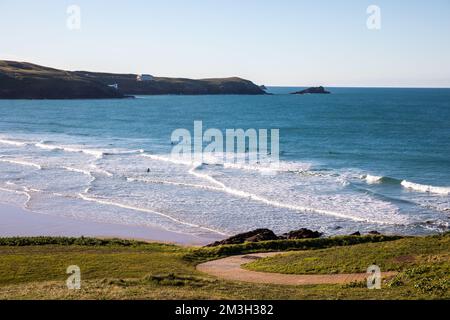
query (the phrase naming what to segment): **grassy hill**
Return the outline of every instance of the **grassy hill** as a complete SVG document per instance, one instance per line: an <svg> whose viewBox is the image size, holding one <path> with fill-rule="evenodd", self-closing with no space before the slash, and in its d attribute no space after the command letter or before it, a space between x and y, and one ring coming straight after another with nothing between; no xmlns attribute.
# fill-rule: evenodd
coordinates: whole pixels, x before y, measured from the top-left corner
<svg viewBox="0 0 450 320"><path fill-rule="evenodd" d="M147 95L170 94L190 95L211 94L265 94L263 90L250 81L238 78L210 79L197 80L177 78L155 78L151 81L136 81L137 75L129 74L96 73L85 71L77 71L73 72L55 69L24 62L4 61L0 60L0 99L90 99L113 98L123 98L127 95ZM119 84L119 91L108 86L113 84Z"/></svg>
<svg viewBox="0 0 450 320"><path fill-rule="evenodd" d="M122 98L123 94L107 86L92 79L88 79L71 72L44 67L28 63L8 61L0 61L0 98L5 99L83 99L106 98Z"/></svg>
<svg viewBox="0 0 450 320"><path fill-rule="evenodd" d="M206 79L201 79L197 80L180 78L154 77L153 81L136 81L137 74L122 74L100 73L82 71L78 71L74 73L80 76L107 84L117 83L121 91L127 94L136 95L158 95L162 94L183 95L227 94L244 94L253 95L266 94L261 88L250 81L236 77L228 78Z"/></svg>

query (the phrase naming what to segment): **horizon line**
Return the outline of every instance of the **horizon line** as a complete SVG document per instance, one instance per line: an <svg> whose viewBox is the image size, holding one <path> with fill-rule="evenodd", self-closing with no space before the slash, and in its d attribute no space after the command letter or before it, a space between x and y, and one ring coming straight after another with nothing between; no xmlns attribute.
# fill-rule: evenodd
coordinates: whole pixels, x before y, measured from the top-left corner
<svg viewBox="0 0 450 320"><path fill-rule="evenodd" d="M335 88L340 89L340 88L344 89L347 88L376 89L450 89L450 86L445 86L447 87L441 86L405 86L391 86L377 85L373 86L359 85L354 86L350 85L346 86L340 85L317 85L326 88ZM318 86L305 85L265 85L265 87L286 88L302 88L317 87Z"/></svg>
<svg viewBox="0 0 450 320"><path fill-rule="evenodd" d="M375 85L311 85L295 85L261 84L257 84L256 81L238 76L233 76L220 77L206 78L200 78L180 76L157 76L155 77L172 78L180 78L196 80L201 80L219 78L231 78L235 77L250 81L259 86L263 85L266 87L274 87L281 88L285 87L300 88L307 88L312 87L321 86L329 88L350 88L373 89L450 89L450 85L448 86L397 86ZM134 74L133 72L129 72L103 71L96 71L92 70L80 69L65 68L60 70L72 72L80 72L84 71L89 72L107 73L120 74ZM0 58L0 61L7 61L32 64L40 66L54 69L58 69L58 67L54 67L44 64L40 64L33 62L28 61L20 59L16 60L4 59Z"/></svg>

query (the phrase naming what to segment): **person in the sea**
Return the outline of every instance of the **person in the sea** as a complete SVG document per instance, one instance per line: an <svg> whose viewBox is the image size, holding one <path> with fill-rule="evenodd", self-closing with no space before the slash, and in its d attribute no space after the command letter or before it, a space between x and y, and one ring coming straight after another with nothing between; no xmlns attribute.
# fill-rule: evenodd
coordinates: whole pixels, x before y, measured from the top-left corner
<svg viewBox="0 0 450 320"><path fill-rule="evenodd" d="M147 171L147 173L150 173L150 168L148 168Z"/></svg>

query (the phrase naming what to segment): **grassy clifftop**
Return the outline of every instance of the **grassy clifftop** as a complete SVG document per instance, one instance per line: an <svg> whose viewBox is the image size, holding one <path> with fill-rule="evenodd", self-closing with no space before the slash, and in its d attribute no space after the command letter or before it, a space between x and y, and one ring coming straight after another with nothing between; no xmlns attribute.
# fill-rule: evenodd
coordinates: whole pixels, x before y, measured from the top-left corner
<svg viewBox="0 0 450 320"><path fill-rule="evenodd" d="M24 62L6 61L0 60L0 99L90 99L113 98L123 98L127 95L147 95L170 94L189 95L212 94L265 94L262 89L250 81L239 78L207 79L194 80L190 79L157 77L150 81L137 81L137 74L121 74L101 73L82 71L67 71L50 68ZM108 86L115 84L119 86L118 90Z"/></svg>
<svg viewBox="0 0 450 320"><path fill-rule="evenodd" d="M100 73L82 71L78 71L74 74L106 84L118 84L121 91L127 94L138 95L159 95L163 94L180 95L195 95L218 94L239 94L256 95L265 94L265 92L251 81L236 77L227 78L201 79L196 80L192 79L180 78L155 77L150 81L136 81L137 75L133 74L122 74Z"/></svg>
<svg viewBox="0 0 450 320"><path fill-rule="evenodd" d="M307 262L306 267L314 268L316 273L333 272L334 268L364 272L367 264L377 262L384 271L390 269L401 272L396 278L384 282L381 290L368 290L362 282L349 285L325 285L289 286L223 281L196 271L195 265L221 253L216 252L217 248L190 248L161 244L119 240L104 240L85 238L20 238L0 239L0 299L449 299L448 276L448 235L431 237L411 237L388 241L368 237L357 244L351 241L332 241L326 244L327 249L323 249L325 244L317 239L306 241L301 247L299 240L284 246L289 250L296 248L306 250L292 256L288 254L289 260L297 255ZM66 286L66 268L71 265L78 265L81 270L81 290L68 290ZM256 248L237 245L236 249L226 248L228 252L251 252ZM289 267L289 263L274 262L280 272ZM266 243L260 250L275 249L274 244ZM191 259L194 251L196 259Z"/></svg>
<svg viewBox="0 0 450 320"><path fill-rule="evenodd" d="M5 99L85 99L108 98L122 98L123 94L107 86L92 79L81 77L75 73L66 71L49 68L22 62L4 61L0 61L0 98Z"/></svg>

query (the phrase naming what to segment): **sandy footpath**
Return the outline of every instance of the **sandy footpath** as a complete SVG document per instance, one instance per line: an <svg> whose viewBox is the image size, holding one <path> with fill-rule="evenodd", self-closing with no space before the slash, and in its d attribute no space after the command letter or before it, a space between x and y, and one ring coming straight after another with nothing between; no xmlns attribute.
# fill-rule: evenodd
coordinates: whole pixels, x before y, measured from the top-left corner
<svg viewBox="0 0 450 320"><path fill-rule="evenodd" d="M356 281L366 281L367 273L341 274L319 275L301 275L283 274L258 272L242 269L241 265L249 263L253 260L277 255L283 252L276 252L274 253L259 253L236 256L229 257L204 263L197 266L197 270L222 279L255 283L290 285L305 285L328 284L341 284L350 283ZM386 272L381 275L385 278L394 276L396 272Z"/></svg>
<svg viewBox="0 0 450 320"><path fill-rule="evenodd" d="M31 212L12 205L0 204L0 237L25 236L70 236L113 237L173 243L188 245L203 245L219 239L204 238L168 231L155 227L129 226L85 221L62 217L48 215Z"/></svg>

